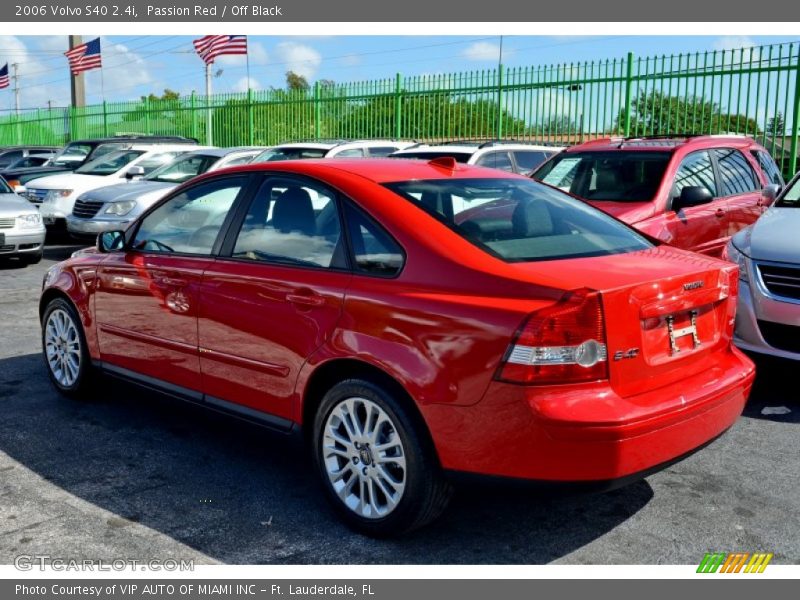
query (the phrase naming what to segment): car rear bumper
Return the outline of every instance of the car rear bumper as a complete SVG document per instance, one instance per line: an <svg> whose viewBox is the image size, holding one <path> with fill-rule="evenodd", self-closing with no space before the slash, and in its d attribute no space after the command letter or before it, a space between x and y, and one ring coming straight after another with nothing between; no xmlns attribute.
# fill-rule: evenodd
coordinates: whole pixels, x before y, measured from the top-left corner
<svg viewBox="0 0 800 600"><path fill-rule="evenodd" d="M760 286L740 281L734 340L736 346L746 351L794 360L800 360L800 339L797 334L800 330L800 303L779 300L763 293ZM774 335L775 329L785 328L785 335ZM763 329L768 329L770 336L771 345L766 338Z"/></svg>
<svg viewBox="0 0 800 600"><path fill-rule="evenodd" d="M752 361L734 348L721 354L716 367L667 386L631 397L621 398L606 384L588 384L572 386L531 387L492 382L483 401L471 407L432 405L423 407L443 468L455 471L502 477L557 482L606 482L648 472L690 453L712 440L734 424L743 409L753 383L755 371Z"/></svg>

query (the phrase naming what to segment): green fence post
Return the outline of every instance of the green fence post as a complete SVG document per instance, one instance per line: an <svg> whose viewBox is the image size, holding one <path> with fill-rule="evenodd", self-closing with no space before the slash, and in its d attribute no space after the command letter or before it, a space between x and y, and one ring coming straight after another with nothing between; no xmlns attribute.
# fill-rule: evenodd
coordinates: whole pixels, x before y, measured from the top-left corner
<svg viewBox="0 0 800 600"><path fill-rule="evenodd" d="M395 100L395 138L399 140L402 136L402 102L403 80L401 73L396 73Z"/></svg>
<svg viewBox="0 0 800 600"><path fill-rule="evenodd" d="M798 139L800 120L800 47L798 47L798 54L795 58L796 62L795 69L796 74L794 96L792 110L793 111L792 118L791 138L790 151L789 177L793 176L797 170L798 146Z"/></svg>
<svg viewBox="0 0 800 600"><path fill-rule="evenodd" d="M150 127L150 107L149 96L145 96L144 100L145 122L145 132L148 136L151 134Z"/></svg>
<svg viewBox="0 0 800 600"><path fill-rule="evenodd" d="M247 94L248 116L248 138L250 146L254 145L255 134L254 129L254 110L252 89L248 86Z"/></svg>
<svg viewBox="0 0 800 600"><path fill-rule="evenodd" d="M498 64L498 68L497 103L497 109L496 136L498 140L503 138L503 111L502 107L503 97L503 78L504 68L502 64Z"/></svg>
<svg viewBox="0 0 800 600"><path fill-rule="evenodd" d="M190 98L190 103L191 125L191 137L195 139L199 139L198 136L197 126L196 111L196 97L195 92L193 89Z"/></svg>
<svg viewBox="0 0 800 600"><path fill-rule="evenodd" d="M633 53L629 52L627 56L626 77L625 97L624 120L624 137L630 137L631 119L632 88L633 80Z"/></svg>
<svg viewBox="0 0 800 600"><path fill-rule="evenodd" d="M107 104L104 99L102 104L103 114L103 125L104 137L109 137L107 114L108 116L107 108Z"/></svg>
<svg viewBox="0 0 800 600"><path fill-rule="evenodd" d="M314 85L313 97L314 105L314 133L315 139L321 139L321 93L320 82L316 81Z"/></svg>

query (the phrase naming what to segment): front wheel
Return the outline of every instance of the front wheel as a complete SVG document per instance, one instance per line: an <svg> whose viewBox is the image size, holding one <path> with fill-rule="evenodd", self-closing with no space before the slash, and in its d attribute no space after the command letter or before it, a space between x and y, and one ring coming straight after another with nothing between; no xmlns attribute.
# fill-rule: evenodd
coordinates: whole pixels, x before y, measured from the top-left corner
<svg viewBox="0 0 800 600"><path fill-rule="evenodd" d="M402 534L425 525L439 516L446 506L451 495L451 487L443 476L431 444L421 430L421 419L415 419L389 389L371 381L351 379L337 384L327 392L315 416L313 435L313 455L326 494L336 510L346 523L361 533L378 537Z"/></svg>
<svg viewBox="0 0 800 600"><path fill-rule="evenodd" d="M56 298L47 305L42 319L42 344L45 363L51 382L63 394L74 397L83 396L91 392L96 375L91 363L81 322L74 307L62 298Z"/></svg>

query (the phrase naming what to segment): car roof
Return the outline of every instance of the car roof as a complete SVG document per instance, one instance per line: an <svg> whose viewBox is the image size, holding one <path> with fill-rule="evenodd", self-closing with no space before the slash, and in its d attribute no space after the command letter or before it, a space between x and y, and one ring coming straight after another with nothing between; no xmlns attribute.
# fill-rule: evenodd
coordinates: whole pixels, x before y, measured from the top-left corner
<svg viewBox="0 0 800 600"><path fill-rule="evenodd" d="M663 136L619 137L604 138L588 141L568 148L566 152L593 151L640 150L645 151L672 151L680 147L689 146L693 148L709 148L721 145L740 148L754 147L762 148L752 137L736 134L711 134L707 135L675 134Z"/></svg>
<svg viewBox="0 0 800 600"><path fill-rule="evenodd" d="M184 156L197 154L198 155L213 156L221 158L237 153L258 153L269 148L266 147L238 147L216 148L210 147L208 148L200 147L190 151L183 155Z"/></svg>
<svg viewBox="0 0 800 600"><path fill-rule="evenodd" d="M196 139L187 137L177 136L157 136L135 135L122 135L97 138L88 138L68 141L65 145L76 144L99 145L109 143L151 143L155 144L170 143L182 143L195 144L200 143Z"/></svg>
<svg viewBox="0 0 800 600"><path fill-rule="evenodd" d="M564 149L563 146L545 144L543 143L530 143L518 141L501 141L458 141L438 143L420 143L397 151L397 155L408 152L419 153L427 152L434 153L440 153L444 151L448 151L466 153L475 153L482 150L540 151L556 153Z"/></svg>
<svg viewBox="0 0 800 600"><path fill-rule="evenodd" d="M321 176L345 173L378 183L383 183L421 179L440 179L487 178L496 179L511 178L528 179L523 176L495 169L456 163L453 169L438 161L379 158L357 158L353 159L338 158L334 159L315 159L295 160L248 164L229 168L214 172L214 177L223 173L276 171L314 176ZM213 175L207 174L200 177L209 177Z"/></svg>
<svg viewBox="0 0 800 600"><path fill-rule="evenodd" d="M313 148L329 150L340 146L351 145L359 146L364 145L401 144L406 144L413 143L407 141L387 139L346 140L320 140L298 141L279 144L267 149L296 148Z"/></svg>

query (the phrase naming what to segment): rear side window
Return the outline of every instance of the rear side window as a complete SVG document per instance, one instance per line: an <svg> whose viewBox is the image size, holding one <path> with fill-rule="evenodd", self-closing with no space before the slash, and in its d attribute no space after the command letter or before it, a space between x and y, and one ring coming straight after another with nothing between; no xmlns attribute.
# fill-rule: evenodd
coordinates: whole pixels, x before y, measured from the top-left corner
<svg viewBox="0 0 800 600"><path fill-rule="evenodd" d="M758 190L761 188L755 173L746 158L739 150L735 149L726 148L715 150L723 191L723 195L735 195Z"/></svg>
<svg viewBox="0 0 800 600"><path fill-rule="evenodd" d="M363 148L352 148L350 149L345 149L330 155L331 157L342 158L360 158L364 157L364 152Z"/></svg>
<svg viewBox="0 0 800 600"><path fill-rule="evenodd" d="M522 173L527 174L531 172L553 154L542 151L516 151L513 153L517 164L518 170Z"/></svg>
<svg viewBox="0 0 800 600"><path fill-rule="evenodd" d="M652 244L632 229L587 204L531 180L518 178L510 179L470 178L462 179L408 181L385 184L388 188L442 222L459 235L490 254L508 262L535 261L616 254L651 248Z"/></svg>
<svg viewBox="0 0 800 600"><path fill-rule="evenodd" d="M767 152L761 151L752 151L752 154L757 161L771 183L783 186L785 182L784 181L780 170L775 162Z"/></svg>
<svg viewBox="0 0 800 600"><path fill-rule="evenodd" d="M387 277L392 277L398 274L402 268L404 261L404 254L399 245L391 238L387 232L359 210L346 203L345 210L348 231L352 248L354 267L356 271L366 274Z"/></svg>
<svg viewBox="0 0 800 600"><path fill-rule="evenodd" d="M514 170L513 164L509 155L507 152L490 152L479 158L476 164L483 166L503 170L509 172L513 172Z"/></svg>
<svg viewBox="0 0 800 600"><path fill-rule="evenodd" d="M690 154L684 158L677 172L673 188L673 197L679 197L684 187L702 187L708 190L714 198L718 195L713 166L712 165L710 155L707 151L698 151Z"/></svg>
<svg viewBox="0 0 800 600"><path fill-rule="evenodd" d="M385 157L399 149L396 147L392 147L388 146L386 147L373 147L369 148L369 152L370 156L375 157Z"/></svg>

